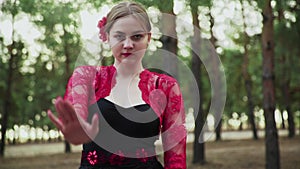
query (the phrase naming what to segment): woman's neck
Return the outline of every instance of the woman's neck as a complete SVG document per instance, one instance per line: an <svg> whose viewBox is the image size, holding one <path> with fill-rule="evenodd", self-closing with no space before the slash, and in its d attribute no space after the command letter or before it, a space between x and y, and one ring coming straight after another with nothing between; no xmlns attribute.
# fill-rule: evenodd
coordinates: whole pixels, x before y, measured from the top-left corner
<svg viewBox="0 0 300 169"><path fill-rule="evenodd" d="M117 76L120 78L132 78L136 76L145 69L143 67L142 64L133 64L127 65L129 64L124 64L116 63L115 61L114 65L116 68L117 72Z"/></svg>

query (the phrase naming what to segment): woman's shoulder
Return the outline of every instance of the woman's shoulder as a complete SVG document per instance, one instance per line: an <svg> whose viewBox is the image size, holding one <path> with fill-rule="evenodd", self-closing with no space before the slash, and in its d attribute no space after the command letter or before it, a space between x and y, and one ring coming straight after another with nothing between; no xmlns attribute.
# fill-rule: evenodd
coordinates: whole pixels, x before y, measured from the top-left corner
<svg viewBox="0 0 300 169"><path fill-rule="evenodd" d="M100 74L104 73L104 74L108 72L114 72L115 70L115 69L112 65L110 66L101 66L85 65L79 65L81 66L77 66L74 70L74 74L75 73L79 74L78 73L82 75L96 74Z"/></svg>
<svg viewBox="0 0 300 169"><path fill-rule="evenodd" d="M167 85L165 86L171 87L178 84L177 80L171 75L163 71L154 69L155 70L149 69L148 72L150 72L151 75L154 76L160 86L163 85Z"/></svg>
<svg viewBox="0 0 300 169"><path fill-rule="evenodd" d="M157 77L161 80L163 80L170 83L177 83L176 77L175 79L171 74L170 74L164 71L160 70L159 70L153 69L155 70L150 70L154 75L159 76Z"/></svg>
<svg viewBox="0 0 300 169"><path fill-rule="evenodd" d="M100 65L102 66L96 65L80 65L76 67L75 70L101 70L99 69L104 70L114 69L116 68L112 65L104 66Z"/></svg>

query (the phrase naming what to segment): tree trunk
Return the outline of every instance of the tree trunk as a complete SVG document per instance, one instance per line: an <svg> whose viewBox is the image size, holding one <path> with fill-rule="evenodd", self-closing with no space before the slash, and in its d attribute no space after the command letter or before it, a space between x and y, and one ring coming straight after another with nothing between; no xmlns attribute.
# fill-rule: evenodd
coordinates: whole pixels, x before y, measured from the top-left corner
<svg viewBox="0 0 300 169"><path fill-rule="evenodd" d="M68 40L67 35L68 33L65 28L65 25L63 25L64 35L63 33L64 39L63 37L64 43L64 53L66 58L65 65L65 82L67 83L68 80L71 74L70 65L70 54L68 44ZM70 143L65 140L64 142L65 144L65 153L71 153L71 147Z"/></svg>
<svg viewBox="0 0 300 169"><path fill-rule="evenodd" d="M254 107L252 93L252 82L251 77L248 71L249 63L249 51L247 46L248 46L250 39L245 30L246 30L245 16L244 11L243 1L241 1L242 10L243 18L244 36L245 41L244 44L243 49L244 47L244 55L243 59L242 72L245 83L245 87L247 95L248 100L247 101L248 110L248 114L250 122L253 135L253 139L256 140L258 139L254 116Z"/></svg>
<svg viewBox="0 0 300 169"><path fill-rule="evenodd" d="M69 142L65 141L64 140L65 146L65 153L71 153L71 146Z"/></svg>
<svg viewBox="0 0 300 169"><path fill-rule="evenodd" d="M10 55L8 71L6 85L7 87L5 92L5 96L6 98L4 102L4 108L2 116L1 125L1 138L0 153L0 157L4 157L5 148L5 144L7 127L9 116L9 112L11 112L12 94L12 90L11 88L13 83L13 79L14 65L16 55L12 52L15 48L15 41L13 41L13 42L9 47L8 45L8 50Z"/></svg>
<svg viewBox="0 0 300 169"><path fill-rule="evenodd" d="M239 126L239 131L242 131L243 129L243 121L241 119L242 115L241 117L241 114L239 114L240 125Z"/></svg>
<svg viewBox="0 0 300 169"><path fill-rule="evenodd" d="M200 99L199 101L197 100L193 100L199 102L199 107L193 109L196 110L198 109L198 112L194 112L195 124L194 135L195 137L193 147L193 163L197 163L204 164L205 162L205 147L203 135L204 132L202 131L205 123L205 117L204 112L202 107L203 103L202 95L201 70L201 62L199 54L200 54L201 39L200 34L201 34L200 29L198 17L198 5L192 5L192 3L190 3L191 11L193 22L194 29L193 32L193 36L191 44L192 48L192 71L194 75L194 77L197 82Z"/></svg>
<svg viewBox="0 0 300 169"><path fill-rule="evenodd" d="M222 124L222 119L221 119L216 128L216 141L220 141L221 139L221 130L222 126L221 128Z"/></svg>
<svg viewBox="0 0 300 169"><path fill-rule="evenodd" d="M295 136L295 126L293 112L291 111L290 100L290 91L289 93L290 89L289 80L287 81L285 81L283 85L283 94L285 110L287 111L288 117L288 130L289 132L288 137L292 138L293 137Z"/></svg>
<svg viewBox="0 0 300 169"><path fill-rule="evenodd" d="M262 39L263 61L263 106L266 125L265 131L266 135L266 141L265 139L266 149L266 169L279 169L280 167L279 149L278 138L278 134L277 130L274 116L275 108L275 99L274 76L274 34L273 21L274 19L271 4L271 0L267 0L264 7L262 15L263 15L263 22Z"/></svg>
<svg viewBox="0 0 300 169"><path fill-rule="evenodd" d="M281 129L285 129L286 127L285 126L284 113L284 109L283 109L280 111L281 115L281 119L282 121L281 125ZM283 98L284 98L284 97L283 96Z"/></svg>
<svg viewBox="0 0 300 169"><path fill-rule="evenodd" d="M217 48L217 39L214 35L213 32L214 22L215 24L214 19L211 13L211 12L209 13L210 19L210 32L211 36L210 41L212 45L212 46L210 49L209 48L211 57L209 57L210 67L211 68L213 73L212 80L216 86L212 86L212 92L213 94L212 99L214 99L218 102L221 102L221 100L217 98L219 97L218 94L223 94L221 90L222 89L221 82L221 78L219 73L218 73L220 70L220 66L217 60L216 61L217 57L214 57L215 53L215 49ZM217 125L215 132L216 132L216 141L220 141L221 139L222 118L220 121ZM220 110L217 109L219 108L213 108L211 111L216 114L221 114ZM218 103L217 105L219 105Z"/></svg>
<svg viewBox="0 0 300 169"><path fill-rule="evenodd" d="M13 52L13 51L16 47L16 43L14 40L14 27L15 17L17 13L16 9L11 11L12 21L12 44L8 46L7 46L10 56L8 63L9 65L7 75L6 87L5 94L6 100L5 98L1 124L1 134L0 153L0 157L4 157L5 148L5 144L7 127L9 116L9 112L11 112L12 96L12 92L13 78L14 70L16 65L14 65L15 63L16 53ZM12 9L15 9L16 7L16 1L14 1L12 5Z"/></svg>
<svg viewBox="0 0 300 169"><path fill-rule="evenodd" d="M291 76L289 68L291 64L290 63L288 56L290 55L286 54L282 54L280 58L282 68L281 73L282 71L281 85L281 89L283 100L283 106L284 106L283 110L286 110L288 115L288 129L289 133L288 135L290 138L295 136L295 126L293 114L291 111L290 104L291 106L290 99L291 95L290 94L290 86ZM279 4L278 13L278 18L279 24L285 24L284 19L284 12L283 8L281 4ZM287 128L285 126L283 115L283 111L282 112L282 127L283 129ZM278 43L282 44L284 43L284 42L281 37L279 40L280 42Z"/></svg>
<svg viewBox="0 0 300 169"><path fill-rule="evenodd" d="M253 135L253 139L256 140L258 139L257 130L255 121L254 112L254 107L252 94L251 90L252 92L252 81L250 80L251 81L246 81L245 83L248 99L248 114L250 122Z"/></svg>
<svg viewBox="0 0 300 169"><path fill-rule="evenodd" d="M178 60L177 55L178 48L177 44L178 42L177 38L176 25L176 17L173 11L173 7L174 5L173 0L168 0L166 1L162 1L162 4L159 5L159 8L162 13L161 28L162 35L160 39L163 45L162 48L164 56L164 68L166 73L171 74L174 78L178 79L178 68L177 64Z"/></svg>

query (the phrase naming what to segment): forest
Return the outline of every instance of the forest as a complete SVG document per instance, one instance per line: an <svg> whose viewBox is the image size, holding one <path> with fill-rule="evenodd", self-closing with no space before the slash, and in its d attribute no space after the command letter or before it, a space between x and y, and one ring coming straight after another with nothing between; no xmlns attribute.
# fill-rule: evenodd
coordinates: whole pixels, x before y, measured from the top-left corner
<svg viewBox="0 0 300 169"><path fill-rule="evenodd" d="M142 0L135 0L145 6L152 22L152 40L144 60L145 67L170 72L180 83L185 101L187 128L189 132L194 135L193 152L193 163L201 163L205 161L205 143L207 139L204 134L209 132L214 134L216 140L222 140L222 131L237 131L250 130L254 140L259 139L258 131L264 131L266 154L266 168L272 169L280 168L280 160L278 138L278 130L286 130L289 138L293 139L300 131L300 78L299 74L300 64L300 0L294 0ZM118 0L2 0L0 4L0 106L0 125L1 131L0 156L4 158L6 145L15 145L19 144L63 141L63 137L47 117L47 109L54 109L55 97L63 95L68 79L76 67L82 65L110 65L113 60L108 45L99 41L97 23ZM66 152L72 151L70 145L65 141Z"/></svg>

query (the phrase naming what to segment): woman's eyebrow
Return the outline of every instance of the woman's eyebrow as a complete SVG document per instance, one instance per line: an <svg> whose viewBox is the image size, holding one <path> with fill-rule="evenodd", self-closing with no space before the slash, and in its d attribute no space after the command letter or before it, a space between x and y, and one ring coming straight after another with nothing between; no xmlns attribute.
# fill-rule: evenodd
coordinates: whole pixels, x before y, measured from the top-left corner
<svg viewBox="0 0 300 169"><path fill-rule="evenodd" d="M125 34L125 33L120 31L116 31L112 33L121 34Z"/></svg>
<svg viewBox="0 0 300 169"><path fill-rule="evenodd" d="M131 35L135 35L141 33L145 33L145 31L143 30L139 30L132 32ZM119 34L127 34L121 31L115 31L112 33Z"/></svg>
<svg viewBox="0 0 300 169"><path fill-rule="evenodd" d="M132 32L133 36L134 34L145 33L145 31L143 30L139 30L137 31Z"/></svg>

